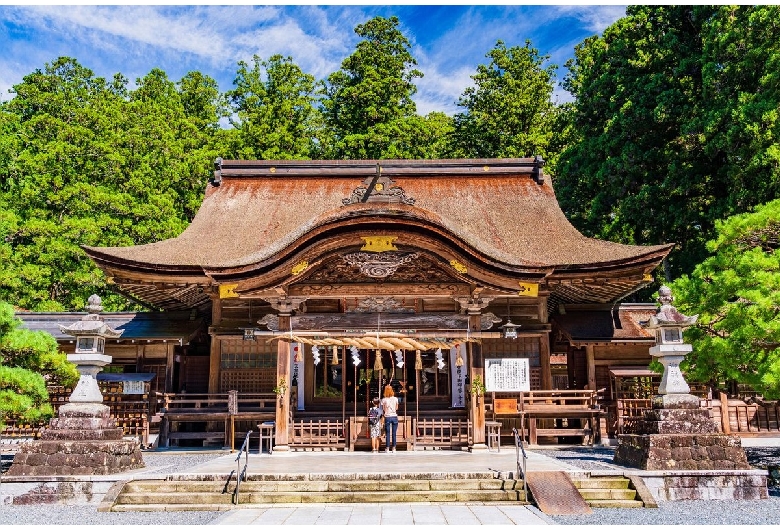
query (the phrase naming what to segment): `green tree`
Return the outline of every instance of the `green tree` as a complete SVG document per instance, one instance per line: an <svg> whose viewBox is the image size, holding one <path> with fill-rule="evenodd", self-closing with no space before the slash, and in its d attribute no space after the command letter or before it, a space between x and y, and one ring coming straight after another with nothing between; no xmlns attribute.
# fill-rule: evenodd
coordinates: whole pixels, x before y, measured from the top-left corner
<svg viewBox="0 0 780 530"><path fill-rule="evenodd" d="M275 55L266 61L255 55L251 66L243 61L238 62L239 68L234 82L235 88L227 93L236 117L229 120L236 130L232 155L240 159L308 159L316 152L318 136L321 120L315 104L315 77L305 73L288 57Z"/></svg>
<svg viewBox="0 0 780 530"><path fill-rule="evenodd" d="M559 137L556 127L560 111L552 101L557 66L553 64L543 66L550 56L541 56L528 40L523 47L517 46L507 48L504 42L499 40L491 51L486 54L491 63L479 65L473 77L474 86L466 89L457 104L466 110L455 115L454 149L457 155L470 158L495 157L527 157L539 154L548 160L555 159L560 148L555 142Z"/></svg>
<svg viewBox="0 0 780 530"><path fill-rule="evenodd" d="M629 243L644 244L676 242L680 245L670 256L667 279L689 271L706 256L705 242L714 236L715 221L775 198L780 192L777 110L780 106L780 32L777 22L780 12L778 6L630 6L625 17L606 29L602 37L592 37L577 46L564 85L576 98L572 125L575 142L562 154L557 170L556 189L562 207L574 224L587 235Z"/></svg>
<svg viewBox="0 0 780 530"><path fill-rule="evenodd" d="M76 310L84 307L89 295L98 292L110 308L118 309L132 307L127 300L110 291L101 272L82 251L80 246L121 246L151 242L178 235L197 212L216 154L210 129L218 118L210 115L209 96L198 100L196 85L209 86L207 78L189 74L181 84L183 93L157 68L138 81L136 90L128 90L126 78L118 74L110 84L71 58L62 58L27 76L14 88L15 96L0 106L0 127L5 134L0 142L1 203L9 212L0 215L0 233L3 243L0 249L4 259L0 281L0 297L13 300L17 306L40 311ZM13 152L2 149L12 144Z"/></svg>
<svg viewBox="0 0 780 530"><path fill-rule="evenodd" d="M43 421L51 417L53 413L46 388L47 384L75 385L79 377L78 371L58 349L56 341L51 335L40 331L29 331L21 327L21 321L14 316L13 307L8 303L0 302L0 429L10 420L33 422Z"/></svg>
<svg viewBox="0 0 780 530"><path fill-rule="evenodd" d="M423 73L413 67L418 63L411 54L409 41L398 28L399 22L397 17L376 17L356 27L355 32L364 39L358 43L355 52L343 61L341 69L328 77L323 90L324 97L322 101L325 123L334 137L328 153L332 158L348 159L410 158L416 155L409 149L427 134L419 129L424 123L416 113L416 106L412 98L417 89L413 79L423 77Z"/></svg>
<svg viewBox="0 0 780 530"><path fill-rule="evenodd" d="M764 393L765 397L772 399L780 397L780 199L756 208L754 212L734 216L716 224L718 236L706 245L712 254L694 269L690 276L683 276L672 284L678 308L685 313L700 315L696 326L686 330L686 337L695 347L686 359L688 376L694 380L716 384L720 382L734 382L747 384Z"/></svg>

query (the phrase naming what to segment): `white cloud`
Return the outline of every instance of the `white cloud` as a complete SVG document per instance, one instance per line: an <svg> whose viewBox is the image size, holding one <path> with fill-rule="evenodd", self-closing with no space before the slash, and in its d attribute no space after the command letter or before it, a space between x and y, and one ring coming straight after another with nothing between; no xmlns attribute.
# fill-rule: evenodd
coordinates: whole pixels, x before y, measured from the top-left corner
<svg viewBox="0 0 780 530"><path fill-rule="evenodd" d="M557 12L574 17L581 21L588 30L598 34L602 33L605 29L619 19L625 16L626 5L569 5L567 6L554 6Z"/></svg>

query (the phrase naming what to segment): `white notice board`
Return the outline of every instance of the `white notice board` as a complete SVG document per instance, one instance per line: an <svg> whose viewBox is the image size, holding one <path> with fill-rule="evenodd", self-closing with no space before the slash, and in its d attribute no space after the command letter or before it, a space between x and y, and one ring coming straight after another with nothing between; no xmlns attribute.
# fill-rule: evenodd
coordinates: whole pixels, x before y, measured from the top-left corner
<svg viewBox="0 0 780 530"><path fill-rule="evenodd" d="M529 360L526 358L505 358L503 359L489 359L485 361L485 381L486 391L491 392L515 392L530 391L530 379Z"/></svg>

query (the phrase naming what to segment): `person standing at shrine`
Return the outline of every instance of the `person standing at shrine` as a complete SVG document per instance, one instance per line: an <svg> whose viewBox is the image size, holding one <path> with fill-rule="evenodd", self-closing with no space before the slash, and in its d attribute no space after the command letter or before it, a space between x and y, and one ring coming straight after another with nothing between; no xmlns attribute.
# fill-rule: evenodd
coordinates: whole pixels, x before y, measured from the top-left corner
<svg viewBox="0 0 780 530"><path fill-rule="evenodd" d="M385 419L385 425L386 447L385 452L396 453L396 437L398 425L398 417L397 413L398 405L398 398L395 397L393 388L389 385L384 386L384 397L381 401L382 409L382 413Z"/></svg>
<svg viewBox="0 0 780 530"><path fill-rule="evenodd" d="M382 425L381 424L381 420L382 412L380 406L380 398L373 398L372 405L368 413L368 419L372 449L372 452L377 453L379 449Z"/></svg>

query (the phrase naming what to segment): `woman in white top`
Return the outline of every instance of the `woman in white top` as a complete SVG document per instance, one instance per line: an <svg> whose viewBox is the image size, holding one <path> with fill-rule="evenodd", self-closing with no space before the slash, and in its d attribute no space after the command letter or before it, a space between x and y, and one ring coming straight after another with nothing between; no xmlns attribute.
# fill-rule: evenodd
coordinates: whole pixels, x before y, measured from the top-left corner
<svg viewBox="0 0 780 530"><path fill-rule="evenodd" d="M391 386L387 385L384 389L384 397L381 401L383 415L385 419L386 447L385 452L396 452L396 436L398 425L398 414L397 416L398 401Z"/></svg>

